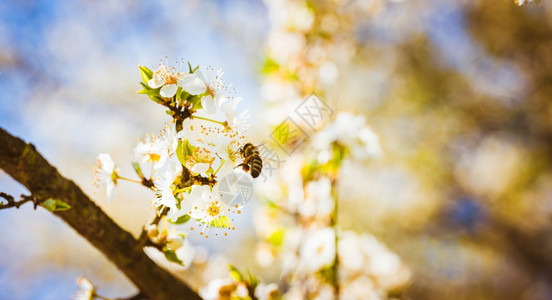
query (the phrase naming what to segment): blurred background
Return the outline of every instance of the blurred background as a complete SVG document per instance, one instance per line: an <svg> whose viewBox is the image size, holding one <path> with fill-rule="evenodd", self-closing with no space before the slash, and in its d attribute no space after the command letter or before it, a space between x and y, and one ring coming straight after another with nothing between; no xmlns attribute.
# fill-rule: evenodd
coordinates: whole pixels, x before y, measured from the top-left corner
<svg viewBox="0 0 552 300"><path fill-rule="evenodd" d="M7 0L0 3L0 126L34 145L64 176L71 178L124 228L136 235L152 213L150 206L151 193L141 187L123 181L116 190L113 202L106 201L104 191L93 186L93 169L98 153L110 152L125 177L132 177L133 146L147 133L157 133L169 119L162 107L135 93L139 88L138 64L155 68L162 58L170 64L180 57L202 67L224 68L224 81L235 84L236 94L245 97L238 110L251 109L254 138L260 142L285 115L280 108L315 91L335 110L363 114L380 139L385 156L367 166L346 165L342 172L351 176L340 183L340 220L342 228L372 233L398 255L413 273L405 294L414 299L552 299L552 52L552 9L548 3L518 7L511 1L402 0L264 1L57 1ZM87 242L50 213L29 205L0 212L0 299L68 299L77 289L76 278L83 274L100 287L103 296L116 297L134 294L135 289L124 276ZM252 227L254 208L241 217L236 235L208 241L189 235L196 248L196 260L212 260L223 267L209 272L225 272L225 262L258 270L250 255L255 249L255 233ZM16 196L27 191L0 170L0 190ZM257 270L266 281L276 280L276 272ZM284 2L296 3L291 10Z"/></svg>

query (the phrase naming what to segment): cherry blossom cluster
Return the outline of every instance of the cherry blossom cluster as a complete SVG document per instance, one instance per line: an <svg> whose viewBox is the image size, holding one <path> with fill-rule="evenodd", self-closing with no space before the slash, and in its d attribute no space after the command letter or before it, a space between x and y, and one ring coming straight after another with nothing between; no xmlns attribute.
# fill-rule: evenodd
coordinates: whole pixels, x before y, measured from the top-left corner
<svg viewBox="0 0 552 300"><path fill-rule="evenodd" d="M187 223L189 230L196 230L206 238L210 236L210 230L214 229L214 235L227 234L228 230L233 230L232 215L241 213L244 201L233 201L232 196L219 191L219 182L227 176L238 173L242 176L250 176L239 167L244 162L240 150L247 141L245 133L248 127L249 111L238 114L236 110L241 98L230 96L232 88L222 81L223 70L207 69L215 75L205 77L199 67L193 68L188 64L186 72L161 63L155 71L140 65L142 90L137 93L148 95L150 99L166 107L167 113L173 118L164 127L158 135L147 135L134 149L136 161L132 165L140 180L129 179L122 176L109 154L99 154L96 170L96 184L106 186L107 198L112 200L114 188L120 180L137 182L151 189L153 193L151 203L157 215L156 220L145 227L146 245L154 246L163 251L168 259L184 265L188 265L192 255L184 234L175 229L179 225Z"/></svg>
<svg viewBox="0 0 552 300"><path fill-rule="evenodd" d="M386 299L389 292L403 287L409 280L411 275L409 270L402 262L399 257L369 233L360 234L350 230L342 230L338 223L337 212L339 204L347 199L339 199L338 190L338 181L347 179L347 175L341 172L343 163L347 161L357 164L380 156L382 152L377 135L367 126L365 117L344 113L338 113L334 120L313 135L302 151L295 154L288 159L279 173L256 190L267 198L268 204L257 211L255 217L255 228L260 239L256 249L256 260L262 267L272 267L276 264L281 265L287 288L283 293L284 299L295 299L310 298L331 299L338 297L345 299Z"/></svg>

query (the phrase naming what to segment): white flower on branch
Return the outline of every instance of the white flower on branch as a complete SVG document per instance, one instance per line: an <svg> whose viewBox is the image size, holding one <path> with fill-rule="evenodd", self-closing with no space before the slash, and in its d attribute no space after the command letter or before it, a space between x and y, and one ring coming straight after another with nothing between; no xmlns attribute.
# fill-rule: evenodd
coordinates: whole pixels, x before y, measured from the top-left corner
<svg viewBox="0 0 552 300"><path fill-rule="evenodd" d="M231 128L235 128L239 131L244 131L250 126L248 122L250 118L250 114L249 109L245 110L245 111L238 115L236 110L237 106L242 99L240 96L236 98L226 98L221 101L220 106L220 110L225 114L228 124Z"/></svg>
<svg viewBox="0 0 552 300"><path fill-rule="evenodd" d="M106 185L106 195L108 200L111 201L113 197L113 192L114 188L117 183L119 169L117 169L109 153L107 154L103 153L98 155L97 160L98 166L94 168L95 172L95 186Z"/></svg>
<svg viewBox="0 0 552 300"><path fill-rule="evenodd" d="M148 163L154 163L159 161L161 156L162 151L158 148L154 147L155 145L153 138L149 135L146 135L144 142L140 141L134 149L135 159L143 164Z"/></svg>
<svg viewBox="0 0 552 300"><path fill-rule="evenodd" d="M171 122L166 126L160 136L154 138L150 150L149 154L156 158L159 155L158 161L154 161L154 168L157 170L162 168L170 157L174 155L175 152L178 145L178 140L180 136L176 131L176 126L175 122Z"/></svg>
<svg viewBox="0 0 552 300"><path fill-rule="evenodd" d="M203 93L206 91L207 87L205 83L198 75L191 73L184 73L176 71L176 69L168 67L164 65L160 65L157 70L153 73L153 77L147 83L149 87L154 89L161 88L160 93L161 97L170 98L176 94L179 86L185 91L192 95L198 95Z"/></svg>
<svg viewBox="0 0 552 300"><path fill-rule="evenodd" d="M186 209L184 204L181 205L183 210L187 213L194 219L199 221L193 226L190 228L193 230L199 226L200 234L205 236L207 239L209 230L214 227L230 229L231 222L227 215L234 213L241 213L241 207L237 205L231 207L222 200L221 195L218 190L218 185L211 188L207 185L193 185L190 194L185 198L183 202L186 202Z"/></svg>
<svg viewBox="0 0 552 300"><path fill-rule="evenodd" d="M170 72L166 66L160 65L157 70L153 73L153 77L147 83L150 88L156 89L161 87L160 94L162 97L169 98L173 97L175 95L178 88L177 83L180 74L176 72Z"/></svg>
<svg viewBox="0 0 552 300"><path fill-rule="evenodd" d="M186 166L192 173L199 174L203 176L207 176L206 173L211 167L216 158L216 154L204 147L195 147L195 148L191 156L187 157Z"/></svg>
<svg viewBox="0 0 552 300"><path fill-rule="evenodd" d="M177 82L180 87L191 95L198 95L206 92L207 87L205 83L198 75L194 74L184 74L179 77Z"/></svg>
<svg viewBox="0 0 552 300"><path fill-rule="evenodd" d="M223 70L219 68L214 78L210 79L206 79L201 70L196 71L197 75L202 81L206 83L206 95L202 97L201 102L204 111L208 114L213 114L217 112L220 105L221 100L226 97L224 93L226 87L222 80ZM211 78L209 71L208 77ZM212 72L212 69L208 70Z"/></svg>
<svg viewBox="0 0 552 300"><path fill-rule="evenodd" d="M151 202L156 208L161 206L170 208L170 213L175 213L177 209L177 201L174 194L174 182L177 176L182 172L182 168L181 164L174 163L169 165L163 176L157 177L154 181L154 185L155 199Z"/></svg>
<svg viewBox="0 0 552 300"><path fill-rule="evenodd" d="M226 174L232 170L237 158L237 154L238 150L245 141L245 136L241 135L238 130L225 127L219 124L210 123L207 121L199 119L186 120L183 124L183 130L177 135L180 137L185 137L194 148L195 146L198 153L191 157L191 161L187 162L187 167L190 169L198 163L204 163L210 165L215 170L219 170L218 177L221 178Z"/></svg>

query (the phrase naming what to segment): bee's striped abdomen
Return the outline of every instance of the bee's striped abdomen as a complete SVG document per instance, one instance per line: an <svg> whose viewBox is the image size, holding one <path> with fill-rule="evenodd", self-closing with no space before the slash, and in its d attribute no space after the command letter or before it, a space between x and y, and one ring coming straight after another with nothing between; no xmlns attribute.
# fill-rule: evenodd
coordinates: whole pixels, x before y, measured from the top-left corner
<svg viewBox="0 0 552 300"><path fill-rule="evenodd" d="M259 153L254 153L250 158L251 175L253 178L257 178L260 174L262 170L262 160L258 154Z"/></svg>

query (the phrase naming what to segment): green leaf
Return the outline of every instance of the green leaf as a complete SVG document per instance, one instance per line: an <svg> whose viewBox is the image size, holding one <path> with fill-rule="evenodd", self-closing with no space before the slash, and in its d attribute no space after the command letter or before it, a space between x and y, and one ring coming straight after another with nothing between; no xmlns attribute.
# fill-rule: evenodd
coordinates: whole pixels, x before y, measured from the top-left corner
<svg viewBox="0 0 552 300"><path fill-rule="evenodd" d="M182 216L181 216L174 221L173 221L169 219L169 222L173 224L183 224L190 220L191 217L187 214L186 214Z"/></svg>
<svg viewBox="0 0 552 300"><path fill-rule="evenodd" d="M151 100L153 100L153 101L158 103L164 105L164 100L161 96L153 95L148 95Z"/></svg>
<svg viewBox="0 0 552 300"><path fill-rule="evenodd" d="M144 66L139 66L140 73L143 81L146 83L150 80L152 79L153 75L153 71L152 71L148 68Z"/></svg>
<svg viewBox="0 0 552 300"><path fill-rule="evenodd" d="M42 205L46 209L51 212L58 211L64 211L70 209L71 207L70 205L58 199L52 199L50 198L43 202Z"/></svg>
<svg viewBox="0 0 552 300"><path fill-rule="evenodd" d="M183 265L183 263L178 257L175 252L176 251L170 250L165 250L164 253L165 257L167 260L178 264Z"/></svg>
<svg viewBox="0 0 552 300"><path fill-rule="evenodd" d="M143 94L148 95L149 98L158 103L163 104L164 104L164 100L163 99L159 94L161 88L153 89L151 88L146 84L142 82L140 82L140 86L141 85L143 89L139 91L136 92L139 94Z"/></svg>
<svg viewBox="0 0 552 300"><path fill-rule="evenodd" d="M191 104L192 102L192 109L198 111L196 110L202 109L201 98L203 97L200 95L194 95L196 96L191 96L188 100Z"/></svg>
<svg viewBox="0 0 552 300"><path fill-rule="evenodd" d="M199 65L192 69L190 62L188 60L189 73L194 73L199 67Z"/></svg>
<svg viewBox="0 0 552 300"><path fill-rule="evenodd" d="M187 157L192 155L194 151L195 147L190 144L187 139L185 139L180 141L179 140L178 145L176 151L177 156L180 162L184 165L185 165L187 161Z"/></svg>
<svg viewBox="0 0 552 300"><path fill-rule="evenodd" d="M223 216L216 218L211 221L210 224L211 227L222 228L228 228L232 226L232 224L230 220L229 220L227 216Z"/></svg>
<svg viewBox="0 0 552 300"><path fill-rule="evenodd" d="M249 291L254 291L259 282L257 278L248 270L247 270L243 273L238 270L234 265L229 264L229 267L230 275L234 281L241 282L245 283Z"/></svg>

